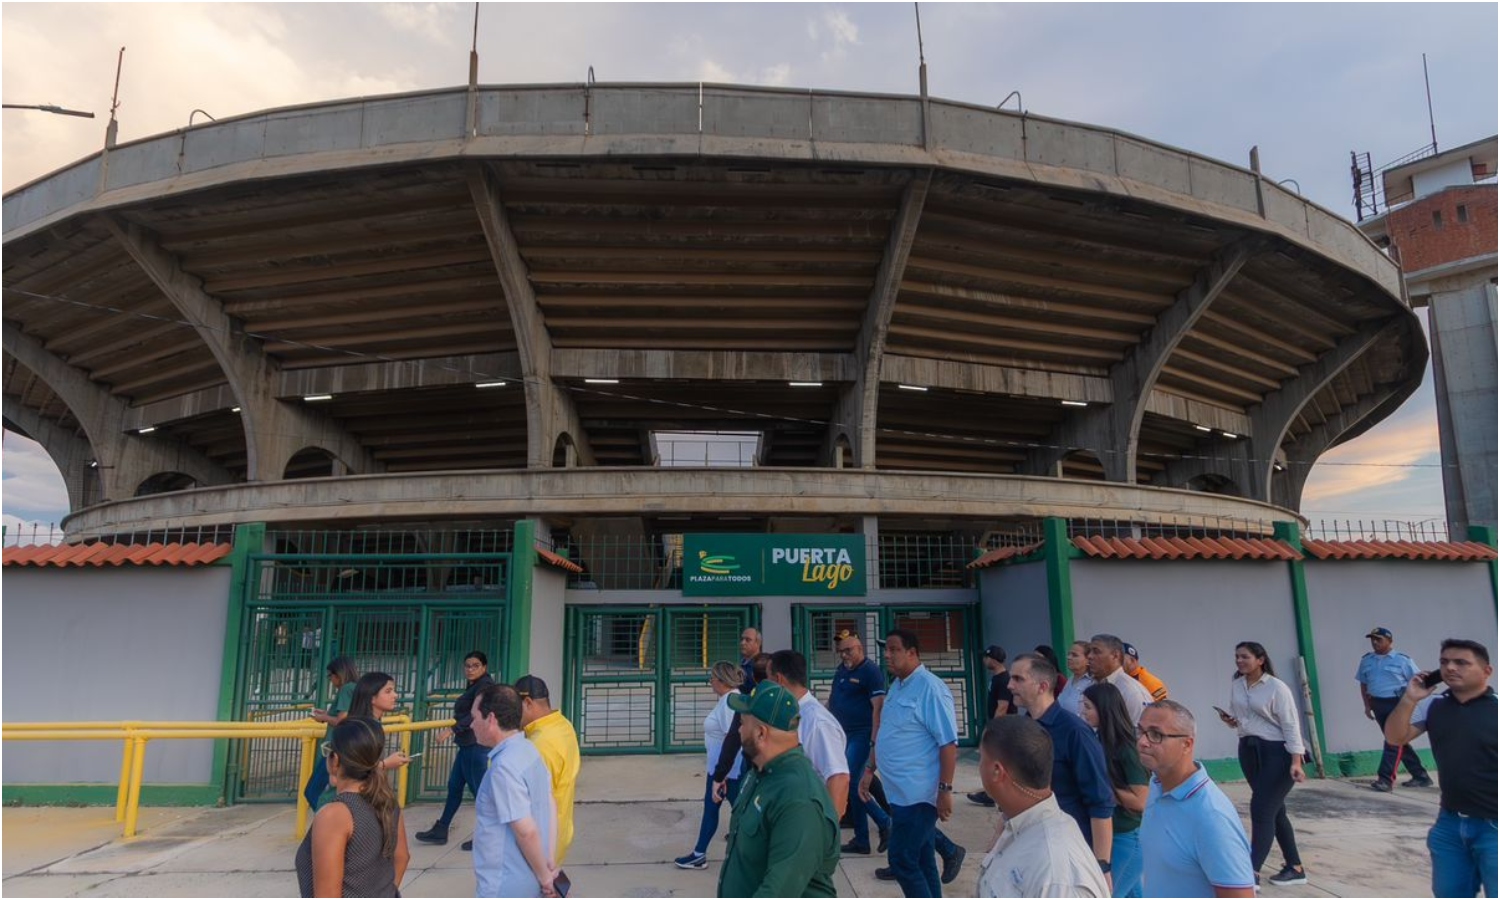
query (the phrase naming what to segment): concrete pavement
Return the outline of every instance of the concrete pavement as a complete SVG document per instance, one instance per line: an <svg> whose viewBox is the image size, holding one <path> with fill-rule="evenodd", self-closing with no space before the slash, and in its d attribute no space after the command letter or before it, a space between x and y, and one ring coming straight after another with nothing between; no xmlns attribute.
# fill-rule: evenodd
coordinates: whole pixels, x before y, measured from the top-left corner
<svg viewBox="0 0 1500 900"><path fill-rule="evenodd" d="M111 808L8 808L3 811L3 894L16 897L88 897L297 897L292 830L295 812L291 806L248 805L229 808L148 808L141 811L140 833L131 840L121 839ZM679 871L669 861L690 849L697 831L703 785L699 755L663 757L592 757L585 760L578 795L575 842L566 865L576 896L683 897L714 896L724 843L715 839L707 871ZM1399 789L1392 795L1373 794L1362 782L1314 781L1295 789L1288 804L1311 883L1294 888L1265 887L1264 897L1419 896L1430 894L1425 834L1437 811L1436 789ZM411 841L412 861L401 890L406 897L474 896L470 855L458 849L473 827L468 804L458 815L449 845L436 847ZM960 798L946 832L970 852L959 879L947 890L950 896L974 896L979 863L989 844L998 814ZM873 878L882 857L844 858L836 881L841 896L900 897L899 887ZM409 834L427 828L440 811L436 803L409 806L405 819ZM974 753L960 760L957 784L961 792L978 787ZM1242 782L1224 786L1245 817L1250 793ZM1281 867L1280 855L1273 850L1265 875Z"/></svg>

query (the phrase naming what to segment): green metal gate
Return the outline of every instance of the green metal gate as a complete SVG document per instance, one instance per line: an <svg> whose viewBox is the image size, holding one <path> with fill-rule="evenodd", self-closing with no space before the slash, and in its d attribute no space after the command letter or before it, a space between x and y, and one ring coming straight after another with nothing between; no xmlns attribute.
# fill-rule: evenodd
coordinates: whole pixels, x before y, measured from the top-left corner
<svg viewBox="0 0 1500 900"><path fill-rule="evenodd" d="M846 629L859 636L869 657L883 667L883 653L876 641L894 628L908 629L917 635L923 664L952 688L960 744L967 746L976 743L980 725L981 678L978 607L970 605L832 606L797 605L793 607L793 646L808 659L810 689L826 704L834 673L840 662L835 650L836 636Z"/></svg>
<svg viewBox="0 0 1500 900"><path fill-rule="evenodd" d="M758 607L743 605L636 607L619 606L569 607L566 620L567 674L566 697L585 753L654 753L698 750L702 747L701 722L717 699L708 683L709 668L718 660L739 661L738 638L744 627L758 624Z"/></svg>
<svg viewBox="0 0 1500 900"><path fill-rule="evenodd" d="M492 673L505 672L504 635L510 554L465 556L267 556L254 558L243 632L248 637L235 692L240 720L296 722L330 701L326 665L337 655L351 656L360 674L379 670L393 676L400 701L399 710L417 719L446 718L467 684L462 667L463 655L475 648L487 653ZM290 799L296 797L300 750L297 739L236 741L230 761L228 793L231 802ZM436 743L411 765L409 798L442 798L455 749L451 743ZM424 750L425 735L413 735L413 750Z"/></svg>

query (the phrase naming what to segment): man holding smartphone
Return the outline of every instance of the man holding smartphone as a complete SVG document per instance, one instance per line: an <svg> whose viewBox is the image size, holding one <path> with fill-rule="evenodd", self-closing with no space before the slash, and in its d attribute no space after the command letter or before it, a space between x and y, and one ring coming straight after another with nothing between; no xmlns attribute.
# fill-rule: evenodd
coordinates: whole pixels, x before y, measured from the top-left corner
<svg viewBox="0 0 1500 900"><path fill-rule="evenodd" d="M1436 897L1473 897L1482 885L1486 897L1497 896L1497 697L1489 682L1493 673L1487 648L1478 642L1451 638L1442 642L1439 669L1434 673L1419 673L1409 680L1405 692L1385 723L1385 740L1399 747L1427 732L1440 773L1440 812L1426 839L1432 863L1432 890ZM1438 674L1448 691L1438 696L1429 675Z"/></svg>
<svg viewBox="0 0 1500 900"><path fill-rule="evenodd" d="M1385 627L1375 627L1366 634L1372 649L1361 658L1356 675L1367 719L1375 720L1383 733L1387 720L1405 691L1407 683L1418 671L1418 666L1406 654L1395 651L1393 633ZM1430 787L1432 782L1421 760L1411 746L1395 746L1387 742L1384 747L1376 778L1370 785L1372 790L1389 793L1393 790L1399 766L1403 761L1411 777L1403 784L1408 787Z"/></svg>

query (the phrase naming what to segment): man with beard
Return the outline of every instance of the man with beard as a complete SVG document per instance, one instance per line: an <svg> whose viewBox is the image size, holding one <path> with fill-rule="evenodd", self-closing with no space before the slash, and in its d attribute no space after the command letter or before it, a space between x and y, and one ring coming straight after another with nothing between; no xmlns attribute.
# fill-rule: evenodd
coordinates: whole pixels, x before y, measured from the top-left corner
<svg viewBox="0 0 1500 900"><path fill-rule="evenodd" d="M750 695L732 695L728 703L741 717L740 732L742 748L753 766L734 805L728 836L728 849L718 885L718 897L836 897L832 876L839 862L839 819L824 783L801 750L798 743L799 708L795 697L773 682L764 682Z"/></svg>

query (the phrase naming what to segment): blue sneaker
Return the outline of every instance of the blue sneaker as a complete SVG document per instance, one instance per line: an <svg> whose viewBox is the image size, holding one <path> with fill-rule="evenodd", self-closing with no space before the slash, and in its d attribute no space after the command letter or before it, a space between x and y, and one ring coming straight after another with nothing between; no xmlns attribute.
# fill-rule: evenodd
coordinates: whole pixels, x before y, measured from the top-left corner
<svg viewBox="0 0 1500 900"><path fill-rule="evenodd" d="M707 868L708 862L706 854L693 852L686 855L679 857L674 860L674 864L679 868L684 869L695 869L699 870Z"/></svg>

